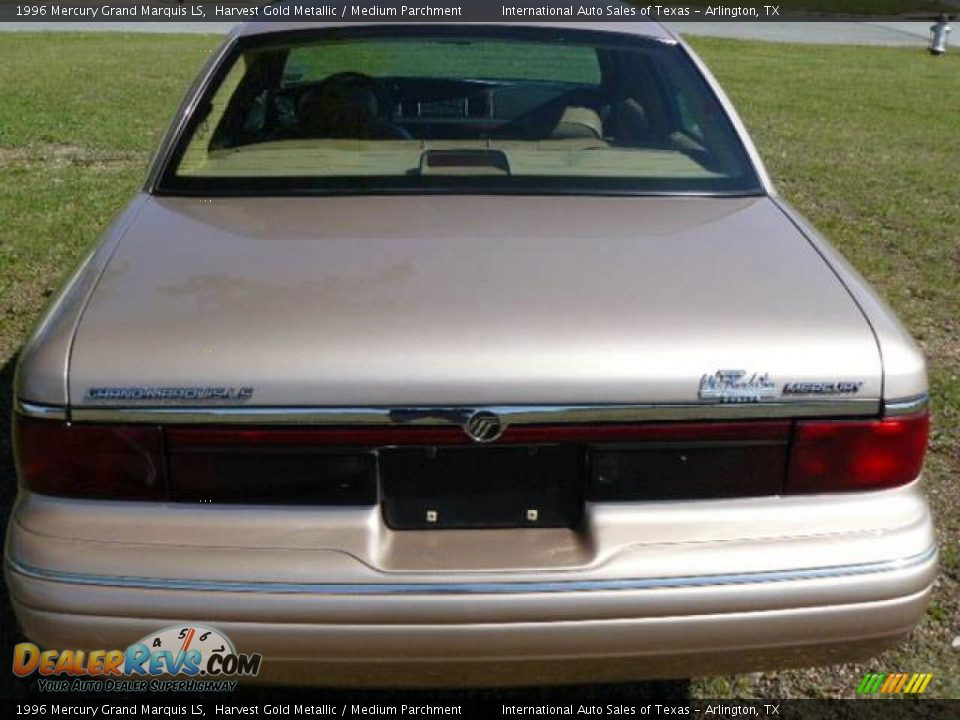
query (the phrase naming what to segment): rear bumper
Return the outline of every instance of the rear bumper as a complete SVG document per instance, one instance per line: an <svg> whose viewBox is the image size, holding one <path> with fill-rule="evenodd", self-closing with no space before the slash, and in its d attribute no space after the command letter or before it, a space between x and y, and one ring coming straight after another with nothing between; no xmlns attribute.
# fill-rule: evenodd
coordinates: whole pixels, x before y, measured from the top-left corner
<svg viewBox="0 0 960 720"><path fill-rule="evenodd" d="M239 651L264 655L260 681L356 685L504 685L662 678L846 661L867 656L906 633L924 612L936 574L937 560L929 514L916 486L862 497L859 508L869 514L889 505L901 514L874 518L875 530L852 529L815 535L745 538L747 528L739 527L740 539L706 539L684 543L622 543L619 552L605 553L616 524L603 508L591 508L581 552L601 559L578 568L556 566L505 571L455 568L441 572L419 569L404 542L438 543L455 552L460 540L494 544L511 533L492 531L391 534L366 558L320 546L309 549L267 547L241 549L209 545L203 550L173 536L164 543L124 541L122 530L93 541L75 521L68 530L43 523L68 510L96 512L101 505L31 497L20 501L8 538L6 574L16 613L27 637L52 648L121 648L162 627L188 620L214 626L232 638ZM747 502L770 512L779 505L781 528L813 509L803 503L774 498ZM523 532L532 541L558 540L556 552L562 553L562 533ZM725 504L724 510L741 518L751 515L742 502ZM660 513L691 511L685 503L660 507ZM178 557L180 572L174 572L164 553ZM390 563L409 567L384 571Z"/></svg>

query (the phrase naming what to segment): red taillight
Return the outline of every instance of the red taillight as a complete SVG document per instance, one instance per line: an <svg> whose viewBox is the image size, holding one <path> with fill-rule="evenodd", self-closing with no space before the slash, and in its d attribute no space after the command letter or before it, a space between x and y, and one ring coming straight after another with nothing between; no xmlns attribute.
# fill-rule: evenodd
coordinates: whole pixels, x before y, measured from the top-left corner
<svg viewBox="0 0 960 720"><path fill-rule="evenodd" d="M166 435L169 465L169 488L172 501L271 504L349 505L373 505L377 499L377 458L370 448L377 446L364 441L354 431L344 430L213 428L167 428Z"/></svg>
<svg viewBox="0 0 960 720"><path fill-rule="evenodd" d="M14 428L14 443L19 476L25 487L37 493L61 496L122 499L161 499L167 496L166 477L162 430L154 426L72 425L61 421L33 419L17 415Z"/></svg>
<svg viewBox="0 0 960 720"><path fill-rule="evenodd" d="M333 504L372 504L378 500L377 448L459 446L482 451L485 446L472 443L460 427L308 428L161 427L144 425L86 425L15 416L15 449L19 477L26 488L41 494L76 497L189 501ZM493 445L523 446L562 445L578 447L583 454L588 495L597 501L819 493L883 489L910 483L921 471L929 426L927 414L875 420L781 421L638 424L510 426Z"/></svg>
<svg viewBox="0 0 960 720"><path fill-rule="evenodd" d="M785 493L792 494L884 489L906 484L918 477L922 468L929 429L929 414L922 414L869 421L798 421L795 432Z"/></svg>

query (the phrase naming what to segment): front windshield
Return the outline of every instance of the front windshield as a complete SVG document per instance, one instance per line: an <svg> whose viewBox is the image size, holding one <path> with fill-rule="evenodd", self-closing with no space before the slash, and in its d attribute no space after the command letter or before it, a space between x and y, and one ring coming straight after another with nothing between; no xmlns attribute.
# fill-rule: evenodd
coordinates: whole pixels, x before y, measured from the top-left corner
<svg viewBox="0 0 960 720"><path fill-rule="evenodd" d="M616 34L525 28L420 28L372 28L267 36L239 43L199 103L162 178L161 191L269 193L280 191L470 190L503 191L745 193L759 191L759 183L740 142L720 104L682 48L672 43Z"/></svg>

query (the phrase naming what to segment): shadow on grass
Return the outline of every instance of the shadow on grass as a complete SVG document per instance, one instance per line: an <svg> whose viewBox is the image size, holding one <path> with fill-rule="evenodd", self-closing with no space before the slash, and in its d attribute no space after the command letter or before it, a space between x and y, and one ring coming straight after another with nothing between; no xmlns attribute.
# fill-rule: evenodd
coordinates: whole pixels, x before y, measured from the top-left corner
<svg viewBox="0 0 960 720"><path fill-rule="evenodd" d="M689 681L660 681L641 683L532 688L425 690L325 690L321 688L240 687L233 693L205 693L194 696L199 698L244 701L308 700L322 697L323 701L338 705L354 703L373 704L460 704L468 706L476 702L492 702L506 704L598 704L618 702L638 703L646 701L677 702L689 699ZM4 578L0 575L0 699L54 699L54 695L36 690L36 683L18 679L9 670L15 644L27 640L21 633L14 617ZM14 356L0 370L0 416L4 424L0 437L0 530L5 538L8 518L17 490L10 421L13 410L13 380L16 361ZM157 698L157 693L110 693L110 699L117 702L144 701ZM57 693L59 699L94 699L94 695ZM177 693L176 698L186 700L185 694Z"/></svg>

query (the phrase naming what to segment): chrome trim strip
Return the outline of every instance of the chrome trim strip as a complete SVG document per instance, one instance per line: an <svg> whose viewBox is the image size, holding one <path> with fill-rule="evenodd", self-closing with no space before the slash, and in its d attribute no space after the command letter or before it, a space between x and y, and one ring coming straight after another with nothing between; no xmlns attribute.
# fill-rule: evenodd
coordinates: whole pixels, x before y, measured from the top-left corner
<svg viewBox="0 0 960 720"><path fill-rule="evenodd" d="M391 408L385 407L229 407L217 406L195 407L109 407L85 406L71 408L71 419L80 422L114 422L188 424L207 423L236 424L382 425L462 425L473 412L480 410L497 413L506 425L639 422L659 420L711 420L766 419L823 416L877 416L880 410L879 400L846 399L838 401L804 401L776 403L726 404L691 403L684 404L531 406L507 405Z"/></svg>
<svg viewBox="0 0 960 720"><path fill-rule="evenodd" d="M883 411L884 416L897 416L913 414L919 412L927 406L929 401L929 397L926 393L914 397L892 401L888 401L884 404Z"/></svg>
<svg viewBox="0 0 960 720"><path fill-rule="evenodd" d="M59 406L51 406L31 403L17 400L15 404L15 409L17 413L26 417L45 419L52 419L67 420L68 416L67 409Z"/></svg>
<svg viewBox="0 0 960 720"><path fill-rule="evenodd" d="M41 569L21 564L7 557L9 571L37 580L86 585L144 589L285 594L300 593L327 595L400 595L433 594L452 595L475 594L560 593L571 592L620 591L748 584L839 578L910 569L937 559L938 552L935 545L924 552L910 557L886 561L796 570L659 578L582 581L522 582L410 583L323 584L317 583L246 582L89 575Z"/></svg>

